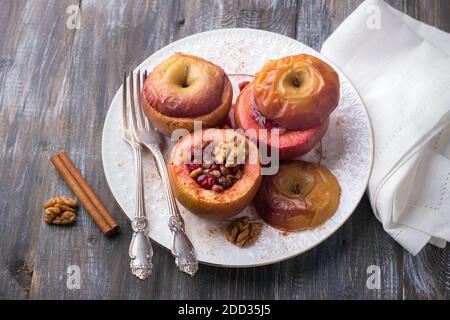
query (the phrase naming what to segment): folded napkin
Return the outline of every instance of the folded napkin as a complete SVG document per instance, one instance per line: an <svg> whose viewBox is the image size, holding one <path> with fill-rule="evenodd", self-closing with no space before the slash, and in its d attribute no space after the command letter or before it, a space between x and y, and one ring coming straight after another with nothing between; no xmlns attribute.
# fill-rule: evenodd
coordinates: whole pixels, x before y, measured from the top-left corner
<svg viewBox="0 0 450 320"><path fill-rule="evenodd" d="M445 247L446 241L450 241L450 34L419 22L391 7L381 0L366 0L352 13L324 43L321 52L338 66L348 77L358 91L368 110L373 127L375 150L373 171L370 178L368 192L374 213L387 232L408 251L415 255L429 242L440 247Z"/></svg>

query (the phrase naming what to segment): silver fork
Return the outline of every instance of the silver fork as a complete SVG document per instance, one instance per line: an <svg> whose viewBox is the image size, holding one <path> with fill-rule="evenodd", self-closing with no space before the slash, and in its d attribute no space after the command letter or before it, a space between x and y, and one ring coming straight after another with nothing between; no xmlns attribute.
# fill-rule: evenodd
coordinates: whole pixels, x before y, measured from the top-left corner
<svg viewBox="0 0 450 320"><path fill-rule="evenodd" d="M194 248L185 231L184 220L179 212L175 198L172 191L165 161L161 152L160 146L162 142L161 134L150 125L148 119L143 113L140 97L140 93L142 89L141 82L142 84L140 69L137 73L137 90L136 94L138 98L138 106L131 105L135 110L137 126L136 135L138 142L147 148L153 154L160 175L162 180L165 193L168 204L169 217L169 221L168 225L172 232L173 237L172 248L172 253L175 258L175 262L179 270L193 276L198 269L198 262L195 253ZM130 77L130 87L133 88L133 72ZM144 73L144 81L147 76L146 70Z"/></svg>
<svg viewBox="0 0 450 320"><path fill-rule="evenodd" d="M135 215L132 221L133 234L129 249L130 265L132 274L142 280L146 279L152 274L153 266L152 262L153 250L147 232L148 222L145 209L144 200L143 178L142 169L142 156L141 154L142 148L137 138L136 132L138 129L138 124L136 117L132 76L130 78L130 102L131 108L130 110L131 122L129 118L127 103L127 75L124 71L123 88L122 115L122 128L124 140L130 144L134 152L136 180L136 198Z"/></svg>

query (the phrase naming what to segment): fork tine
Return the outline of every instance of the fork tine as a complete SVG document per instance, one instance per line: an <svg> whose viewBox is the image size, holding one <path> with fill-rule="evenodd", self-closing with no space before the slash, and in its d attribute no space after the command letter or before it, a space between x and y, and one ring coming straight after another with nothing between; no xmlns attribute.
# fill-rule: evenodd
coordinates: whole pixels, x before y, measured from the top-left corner
<svg viewBox="0 0 450 320"><path fill-rule="evenodd" d="M145 118L145 122L147 129L152 129L154 130L153 124L150 124L150 120L146 117ZM143 76L143 84L145 84L145 82L148 76L147 71L148 70L145 70Z"/></svg>
<svg viewBox="0 0 450 320"><path fill-rule="evenodd" d="M141 119L141 123L144 128L148 130L150 128L148 120L143 111L143 107L141 98L141 94L143 87L142 87L145 80L145 78L146 70L145 73L144 73L142 82L141 83L141 78L140 69L138 72L138 78L137 83L138 83L137 87L138 91L138 100L137 98L139 105L139 114Z"/></svg>
<svg viewBox="0 0 450 320"><path fill-rule="evenodd" d="M153 125L150 127L149 120L146 116L145 118L145 122L147 129L151 129L149 128L155 129L153 127ZM143 79L144 81L143 83L144 85L147 78L147 70L144 71Z"/></svg>
<svg viewBox="0 0 450 320"><path fill-rule="evenodd" d="M139 129L136 117L136 111L134 95L134 75L132 70L131 73L129 77L129 85L130 103L131 107L130 111L131 115L131 130L134 138L136 139L137 136L135 131Z"/></svg>
<svg viewBox="0 0 450 320"><path fill-rule="evenodd" d="M137 116L139 124L141 129L144 129L145 127L145 116L143 113L141 101L141 99L140 99L142 87L141 86L141 74L140 70L138 70L137 77L136 96L137 94L136 102L137 100Z"/></svg>
<svg viewBox="0 0 450 320"><path fill-rule="evenodd" d="M122 101L122 129L125 134L125 130L127 130L129 124L127 114L127 72L128 71L124 70L123 79L123 84L122 88L123 90L122 94L123 98Z"/></svg>

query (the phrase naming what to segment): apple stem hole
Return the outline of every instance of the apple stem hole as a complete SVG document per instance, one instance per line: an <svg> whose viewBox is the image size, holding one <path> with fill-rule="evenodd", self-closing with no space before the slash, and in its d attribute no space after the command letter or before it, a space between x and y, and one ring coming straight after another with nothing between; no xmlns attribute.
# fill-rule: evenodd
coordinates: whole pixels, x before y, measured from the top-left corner
<svg viewBox="0 0 450 320"><path fill-rule="evenodd" d="M190 85L187 82L187 80L189 72L189 66L187 66L186 65L185 70L182 86L184 88L186 88Z"/></svg>
<svg viewBox="0 0 450 320"><path fill-rule="evenodd" d="M299 86L300 88L300 80L298 76L295 76L293 84L294 84L294 86L298 88Z"/></svg>

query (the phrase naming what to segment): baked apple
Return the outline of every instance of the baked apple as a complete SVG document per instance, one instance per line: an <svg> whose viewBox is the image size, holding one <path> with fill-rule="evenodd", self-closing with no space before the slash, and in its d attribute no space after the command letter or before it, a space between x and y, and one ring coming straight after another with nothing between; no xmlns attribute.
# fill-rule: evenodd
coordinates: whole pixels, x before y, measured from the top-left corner
<svg viewBox="0 0 450 320"><path fill-rule="evenodd" d="M253 98L263 116L274 121L289 130L308 130L321 126L337 106L340 98L340 85L338 75L333 68L319 58L305 54L299 54L267 62L255 76L253 83Z"/></svg>
<svg viewBox="0 0 450 320"><path fill-rule="evenodd" d="M194 121L201 121L203 127L216 127L225 119L229 111L232 99L232 87L228 77L222 68L202 58L185 54L177 53L155 67L145 81L141 96L144 112L158 130L169 137L176 128L185 129L192 132L194 128Z"/></svg>
<svg viewBox="0 0 450 320"><path fill-rule="evenodd" d="M291 161L281 165L277 174L272 176L265 176L260 189L253 202L256 209L261 218L270 225L276 228L287 231L297 231L314 228L322 224L332 216L336 211L339 205L340 197L340 187L338 182L334 175L324 166L312 163L301 161Z"/></svg>
<svg viewBox="0 0 450 320"><path fill-rule="evenodd" d="M259 108L254 101L253 96L253 86L249 85L242 91L237 100L234 107L234 112L235 122L237 126L247 132L254 132L259 142L267 145L267 151L273 147L278 150L280 159L288 159L297 157L307 153L319 142L327 130L329 123L328 117L322 124L315 128L303 131L295 131L287 130L275 122L265 117L259 112ZM270 131L268 134L261 134L260 129L279 129L279 137L278 141L271 139Z"/></svg>
<svg viewBox="0 0 450 320"><path fill-rule="evenodd" d="M170 179L176 198L191 212L201 217L212 220L223 220L231 217L239 213L250 203L257 192L261 182L260 167L257 146L247 138L230 129L207 129L192 133L184 137L177 142L172 150L168 166Z"/></svg>

